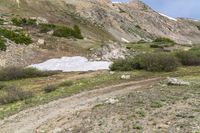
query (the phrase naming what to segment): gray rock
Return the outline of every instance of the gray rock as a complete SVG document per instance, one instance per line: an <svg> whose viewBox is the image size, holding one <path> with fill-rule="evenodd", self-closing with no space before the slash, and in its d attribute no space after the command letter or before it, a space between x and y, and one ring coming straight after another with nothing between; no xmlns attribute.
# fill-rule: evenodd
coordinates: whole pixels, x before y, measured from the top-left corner
<svg viewBox="0 0 200 133"><path fill-rule="evenodd" d="M166 84L171 85L177 85L182 86L180 85L185 85L189 86L190 84L190 83L179 79L173 78L169 78L168 76L167 80L169 81L167 81L168 83Z"/></svg>
<svg viewBox="0 0 200 133"><path fill-rule="evenodd" d="M114 98L111 98L109 99L104 103L109 104L114 104L118 102L119 102L119 100Z"/></svg>
<svg viewBox="0 0 200 133"><path fill-rule="evenodd" d="M38 44L40 45L44 45L45 44L45 40L43 39L38 39Z"/></svg>
<svg viewBox="0 0 200 133"><path fill-rule="evenodd" d="M121 79L126 79L127 80L131 78L131 76L129 75L123 75L122 74Z"/></svg>

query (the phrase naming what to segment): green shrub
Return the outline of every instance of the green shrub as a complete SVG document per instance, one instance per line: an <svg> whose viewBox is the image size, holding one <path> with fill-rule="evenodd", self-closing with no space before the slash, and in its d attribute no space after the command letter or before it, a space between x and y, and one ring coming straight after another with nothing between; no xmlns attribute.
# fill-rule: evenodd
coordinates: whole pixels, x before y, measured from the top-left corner
<svg viewBox="0 0 200 133"><path fill-rule="evenodd" d="M134 66L135 64L134 59L128 58L130 59L121 59L115 60L111 66L110 65L110 70L115 71L129 71L134 70Z"/></svg>
<svg viewBox="0 0 200 133"><path fill-rule="evenodd" d="M11 20L14 25L19 26L36 26L37 24L36 25L36 20L34 19L18 18L12 18L12 20Z"/></svg>
<svg viewBox="0 0 200 133"><path fill-rule="evenodd" d="M186 66L199 66L200 64L200 51L198 50L193 50L195 49L188 51L182 51L177 53L176 55L182 64Z"/></svg>
<svg viewBox="0 0 200 133"><path fill-rule="evenodd" d="M147 70L148 71L166 71L166 72L175 70L180 64L177 58L174 56L170 54L166 53L146 53L148 54L144 54L137 56L135 60L137 60L138 68Z"/></svg>
<svg viewBox="0 0 200 133"><path fill-rule="evenodd" d="M143 29L138 25L134 26L139 29Z"/></svg>
<svg viewBox="0 0 200 133"><path fill-rule="evenodd" d="M73 35L74 37L79 39L83 39L83 37L81 33L81 31L78 25L74 25L74 26L73 30L74 28Z"/></svg>
<svg viewBox="0 0 200 133"><path fill-rule="evenodd" d="M14 86L9 86L11 87L4 88L5 93L4 95L0 97L0 103L1 105L15 102L20 100L24 100L33 96L31 92L25 91L24 91L20 88L18 88Z"/></svg>
<svg viewBox="0 0 200 133"><path fill-rule="evenodd" d="M6 51L7 46L6 45L2 37L0 37L0 50L5 51Z"/></svg>
<svg viewBox="0 0 200 133"><path fill-rule="evenodd" d="M60 27L56 27L55 31L54 29L54 34L52 35L59 37L72 37L73 35L73 31L74 33L73 29L63 26L58 26Z"/></svg>
<svg viewBox="0 0 200 133"><path fill-rule="evenodd" d="M17 33L11 30L7 30L7 29L0 28L0 36L4 36L4 37L9 39L17 44L24 44L28 45L28 44L32 43L32 41L30 37L25 35L24 33Z"/></svg>
<svg viewBox="0 0 200 133"><path fill-rule="evenodd" d="M156 39L152 42L161 43L170 43L174 44L176 43L172 40L168 38L160 37Z"/></svg>
<svg viewBox="0 0 200 133"><path fill-rule="evenodd" d="M111 66L110 69L114 71L118 70L119 71L128 71L136 69L144 69L144 70L156 72L157 71L172 71L176 69L179 65L178 59L174 56L170 54L166 53L148 53L144 54L141 54L132 59L122 59L115 61L114 62Z"/></svg>
<svg viewBox="0 0 200 133"><path fill-rule="evenodd" d="M161 45L157 44L151 44L150 47L153 48L163 48Z"/></svg>
<svg viewBox="0 0 200 133"><path fill-rule="evenodd" d="M59 86L53 85L47 85L44 89L45 93L49 93L55 91L58 87Z"/></svg>
<svg viewBox="0 0 200 133"><path fill-rule="evenodd" d="M81 33L81 31L79 27L80 26L75 25L73 26L75 27L71 28L64 26L52 24L40 24L39 26L41 34L42 33L46 33L52 30L54 30L53 36L62 37L67 37L65 38L73 37L79 39L83 39L83 37Z"/></svg>
<svg viewBox="0 0 200 133"><path fill-rule="evenodd" d="M0 70L0 81L4 81L15 80L27 78L42 77L44 77L52 75L57 73L58 72L46 71L41 71L34 68L29 68L13 67L6 67L8 68L4 68Z"/></svg>
<svg viewBox="0 0 200 133"><path fill-rule="evenodd" d="M41 34L42 33L46 33L50 31L55 29L56 27L56 25L52 24L40 24L39 26Z"/></svg>
<svg viewBox="0 0 200 133"><path fill-rule="evenodd" d="M172 43L167 43L169 44L163 43L154 43L149 46L152 48L161 48L174 46L174 44Z"/></svg>

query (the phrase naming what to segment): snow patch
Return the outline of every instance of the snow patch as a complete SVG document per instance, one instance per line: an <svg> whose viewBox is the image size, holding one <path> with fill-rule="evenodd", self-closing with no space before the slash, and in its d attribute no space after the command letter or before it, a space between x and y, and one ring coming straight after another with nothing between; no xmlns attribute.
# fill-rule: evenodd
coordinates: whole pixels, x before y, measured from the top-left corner
<svg viewBox="0 0 200 133"><path fill-rule="evenodd" d="M17 5L18 3L18 9L20 6L20 0L16 0Z"/></svg>
<svg viewBox="0 0 200 133"><path fill-rule="evenodd" d="M176 21L178 20L174 18L161 13L158 13L161 15L171 20Z"/></svg>
<svg viewBox="0 0 200 133"><path fill-rule="evenodd" d="M122 41L128 43L130 43L130 41L126 40L128 39L122 38L121 39Z"/></svg>
<svg viewBox="0 0 200 133"><path fill-rule="evenodd" d="M55 59L51 59L39 64L34 64L27 67L31 67L36 68L43 71L45 70L54 71L55 71L59 70L65 72L85 71L89 71L104 70L109 70L109 66L113 63L112 62L104 61L89 61L87 58L79 56L76 56L72 57L64 57Z"/></svg>

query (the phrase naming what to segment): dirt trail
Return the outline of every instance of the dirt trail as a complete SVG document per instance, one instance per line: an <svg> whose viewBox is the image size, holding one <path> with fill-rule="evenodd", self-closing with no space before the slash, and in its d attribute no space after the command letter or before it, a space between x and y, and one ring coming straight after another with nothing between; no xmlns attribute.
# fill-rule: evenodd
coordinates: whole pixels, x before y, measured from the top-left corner
<svg viewBox="0 0 200 133"><path fill-rule="evenodd" d="M22 111L21 112L17 114L7 118L4 120L0 121L0 132L3 133L34 133L39 131L45 127L45 125L51 125L51 129L52 129L56 128L57 124L52 121L59 119L62 114L62 118L66 117L66 118L71 114L75 113L76 111L89 109L100 103L104 102L106 99L114 97L123 94L125 94L135 89L143 87L148 86L160 80L162 78L150 78L152 79L148 79L137 81L131 81L127 83L123 83L95 90L84 92L81 93L73 96L62 99L48 103L49 104L42 105ZM51 132L53 131L49 129L48 129L47 130ZM70 123L68 124L72 124L74 123Z"/></svg>

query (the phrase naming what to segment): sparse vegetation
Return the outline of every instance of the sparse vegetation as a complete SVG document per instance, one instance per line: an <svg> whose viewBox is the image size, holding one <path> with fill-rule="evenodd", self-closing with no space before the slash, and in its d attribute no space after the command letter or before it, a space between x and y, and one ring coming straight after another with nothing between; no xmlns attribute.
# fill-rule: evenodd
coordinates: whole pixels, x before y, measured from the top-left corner
<svg viewBox="0 0 200 133"><path fill-rule="evenodd" d="M12 86L4 88L4 90L5 94L2 96L0 96L0 103L1 105L15 102L20 100L24 100L33 96L31 92L25 91L24 91L20 88L18 88L14 86Z"/></svg>
<svg viewBox="0 0 200 133"><path fill-rule="evenodd" d="M7 48L5 43L2 37L0 35L0 50L5 51L6 49Z"/></svg>
<svg viewBox="0 0 200 133"><path fill-rule="evenodd" d="M60 87L68 87L73 85L73 82L68 80L65 81L59 84Z"/></svg>
<svg viewBox="0 0 200 133"><path fill-rule="evenodd" d="M154 108L161 108L163 105L164 104L160 101L155 101L151 103L151 107Z"/></svg>
<svg viewBox="0 0 200 133"><path fill-rule="evenodd" d="M11 20L14 25L19 26L36 26L37 24L36 25L36 20L34 19L18 18L12 18L12 20Z"/></svg>
<svg viewBox="0 0 200 133"><path fill-rule="evenodd" d="M1 81L17 80L27 78L42 77L50 76L51 75L56 74L56 72L46 71L41 71L34 68L29 68L13 67L6 67L8 68L4 68L0 70L0 81Z"/></svg>
<svg viewBox="0 0 200 133"><path fill-rule="evenodd" d="M143 128L143 127L137 124L134 124L133 127L133 129L142 130Z"/></svg>
<svg viewBox="0 0 200 133"><path fill-rule="evenodd" d="M8 86L4 83L0 82L0 90L4 89L4 88Z"/></svg>
<svg viewBox="0 0 200 133"><path fill-rule="evenodd" d="M152 42L159 43L169 43L174 44L176 43L172 40L168 38L160 37L156 39Z"/></svg>
<svg viewBox="0 0 200 133"><path fill-rule="evenodd" d="M31 38L27 35L21 32L22 33L17 33L11 30L7 30L7 29L0 28L0 36L4 36L4 37L9 39L17 44L23 44L27 45L31 43L32 43L32 42Z"/></svg>
<svg viewBox="0 0 200 133"><path fill-rule="evenodd" d="M44 90L45 93L49 93L54 91L60 87L69 87L73 85L73 82L71 81L67 81L69 80L62 82L59 84L57 84L53 85L55 84L45 86L43 90Z"/></svg>

